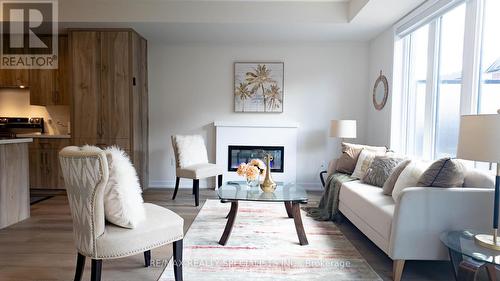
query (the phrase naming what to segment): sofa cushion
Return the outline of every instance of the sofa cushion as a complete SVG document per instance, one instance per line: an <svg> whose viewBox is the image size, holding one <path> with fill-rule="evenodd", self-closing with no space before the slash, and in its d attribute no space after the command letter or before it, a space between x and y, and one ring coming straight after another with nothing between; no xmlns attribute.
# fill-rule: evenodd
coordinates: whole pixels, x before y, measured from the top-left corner
<svg viewBox="0 0 500 281"><path fill-rule="evenodd" d="M384 195L381 188L362 183L359 181L351 181L343 184L340 191L339 200L357 214L356 215L364 220L367 225L383 237L388 240L390 239L391 228L395 205L395 204L391 197Z"/></svg>
<svg viewBox="0 0 500 281"><path fill-rule="evenodd" d="M477 169L473 168L475 169L467 169L465 173L465 175L463 187L482 188L494 188L495 184L495 177L491 172L489 173L485 171Z"/></svg>
<svg viewBox="0 0 500 281"><path fill-rule="evenodd" d="M382 187L386 181L389 177L392 171L404 158L399 158L388 156L376 156L372 162L370 166L362 180L364 183L380 187Z"/></svg>
<svg viewBox="0 0 500 281"><path fill-rule="evenodd" d="M455 187L459 187L463 186L465 169L464 165L458 161L453 159L449 158L443 158L436 161L422 174L418 181L417 186L426 187L442 187L446 188Z"/></svg>
<svg viewBox="0 0 500 281"><path fill-rule="evenodd" d="M422 161L414 160L404 169L397 180L392 193L392 197L394 201L397 201L403 189L410 187L416 187L420 177L424 172L430 165L432 163Z"/></svg>
<svg viewBox="0 0 500 281"><path fill-rule="evenodd" d="M363 145L347 143L342 141L342 153L337 162L336 170L342 173L351 174L354 172L358 158L363 149L364 149L376 152L380 152L385 153L387 149L384 147L379 147Z"/></svg>
<svg viewBox="0 0 500 281"><path fill-rule="evenodd" d="M362 179L365 175L368 170L368 169L376 156L380 156L385 155L386 151L375 151L364 149L363 149L358 158L355 169L352 175L352 177L358 179Z"/></svg>
<svg viewBox="0 0 500 281"><path fill-rule="evenodd" d="M403 171L411 162L411 160L404 160L404 161L400 163L392 170L390 175L388 179L386 181L383 186L383 194L391 196L396 182Z"/></svg>

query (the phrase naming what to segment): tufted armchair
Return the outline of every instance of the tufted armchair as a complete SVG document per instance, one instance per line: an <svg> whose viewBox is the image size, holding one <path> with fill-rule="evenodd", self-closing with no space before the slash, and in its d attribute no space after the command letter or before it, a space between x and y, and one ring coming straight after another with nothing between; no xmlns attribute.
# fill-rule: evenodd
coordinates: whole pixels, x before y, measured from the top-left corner
<svg viewBox="0 0 500 281"><path fill-rule="evenodd" d="M193 180L193 193L195 196L195 205L199 206L199 180L205 178L218 176L217 182L219 188L222 184L223 177L221 168L215 164L208 163L207 151L202 136L198 135L176 135L171 137L175 157L176 167L176 184L172 200L175 200L179 187L180 178L187 178Z"/></svg>
<svg viewBox="0 0 500 281"><path fill-rule="evenodd" d="M123 228L106 222L104 212L104 190L109 177L108 162L105 154L101 149L92 147L82 148L71 146L60 151L59 156L65 182L73 223L73 229L75 244L78 252L76 272L74 280L78 281L82 278L86 257L91 258L91 281L99 281L101 277L102 260L126 257L140 253L144 253L146 267L151 265L151 249L168 244L173 243L174 255L174 273L176 281L182 281L182 257L183 219L168 209L152 204L144 203L146 214L146 220L142 222L134 229Z"/></svg>

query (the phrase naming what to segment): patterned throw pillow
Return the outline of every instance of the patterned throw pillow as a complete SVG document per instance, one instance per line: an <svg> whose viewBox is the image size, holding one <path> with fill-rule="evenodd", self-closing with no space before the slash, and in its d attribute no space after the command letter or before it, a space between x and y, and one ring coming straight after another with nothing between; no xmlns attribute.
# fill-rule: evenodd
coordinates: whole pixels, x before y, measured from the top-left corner
<svg viewBox="0 0 500 281"><path fill-rule="evenodd" d="M364 148L362 152L361 152L357 162L356 167L351 177L358 179L362 179L365 175L369 168L372 162L376 156L381 156L385 155L385 151L383 152L375 152L365 149Z"/></svg>
<svg viewBox="0 0 500 281"><path fill-rule="evenodd" d="M386 195L392 195L393 190L396 183L396 182L403 171L411 162L411 160L405 160L401 162L392 170L390 175L383 185L383 194Z"/></svg>
<svg viewBox="0 0 500 281"><path fill-rule="evenodd" d="M372 162L364 177L362 179L363 182L374 186L382 187L390 175L393 170L404 159L400 158L396 158L388 156L376 156Z"/></svg>
<svg viewBox="0 0 500 281"><path fill-rule="evenodd" d="M463 164L459 161L448 158L443 158L433 163L421 176L418 181L417 185L423 187L442 187L446 188L453 187L462 187L464 183L465 172L465 168Z"/></svg>
<svg viewBox="0 0 500 281"><path fill-rule="evenodd" d="M363 149L366 149L372 151L380 152L384 152L387 150L386 147L367 146L365 145L354 144L343 142L342 145L342 154L337 161L337 165L336 170L339 172L347 174L351 174L354 172L359 156Z"/></svg>

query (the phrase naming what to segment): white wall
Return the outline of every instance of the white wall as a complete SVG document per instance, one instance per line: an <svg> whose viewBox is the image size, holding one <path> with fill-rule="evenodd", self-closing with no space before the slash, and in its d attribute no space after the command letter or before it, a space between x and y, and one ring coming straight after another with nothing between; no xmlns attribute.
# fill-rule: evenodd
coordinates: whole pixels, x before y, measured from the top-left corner
<svg viewBox="0 0 500 281"><path fill-rule="evenodd" d="M337 141L328 137L329 120L339 118L350 118L360 120L358 129L359 137L356 141L361 142L365 141L366 117L366 90L368 86L368 43L323 43L303 45L292 44L270 45L203 45L199 44L181 45L166 45L149 42L150 146L150 182L152 187L171 187L175 178L175 170L170 139L171 134L199 133L205 137L211 161L215 160L215 130L211 122L216 121L293 121L299 123L297 181L303 183L319 185L318 173L336 153ZM285 66L284 114L255 114L233 113L233 62L238 61L283 61ZM191 184L186 180L185 185Z"/></svg>
<svg viewBox="0 0 500 281"><path fill-rule="evenodd" d="M388 29L369 42L369 80L367 94L367 119L366 140L367 144L385 146L390 147L391 119L392 98L393 94L392 88L393 74L394 42L394 38L392 28ZM389 86L389 96L385 107L380 111L378 111L374 108L372 100L373 87L375 82L379 76L381 70L387 78Z"/></svg>

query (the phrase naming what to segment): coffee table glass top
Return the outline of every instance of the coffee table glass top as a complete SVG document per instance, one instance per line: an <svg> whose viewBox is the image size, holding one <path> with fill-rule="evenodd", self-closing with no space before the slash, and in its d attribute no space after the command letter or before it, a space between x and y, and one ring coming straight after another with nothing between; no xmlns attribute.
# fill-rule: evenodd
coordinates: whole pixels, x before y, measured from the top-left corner
<svg viewBox="0 0 500 281"><path fill-rule="evenodd" d="M271 193L266 193L261 190L259 186L251 188L247 186L246 182L240 181L225 182L218 190L218 195L221 200L226 202L235 201L250 201L273 202L282 202L289 201L306 203L308 198L305 190L302 186L292 183L284 184L280 182L277 182L277 187L275 191Z"/></svg>
<svg viewBox="0 0 500 281"><path fill-rule="evenodd" d="M500 251L491 250L487 248L482 247L476 244L474 240L474 235L478 233L487 233L485 232L479 232L471 230L466 230L462 231L452 231L441 234L441 240L447 247L453 251L472 258L477 261L483 262L495 265L500 265Z"/></svg>

